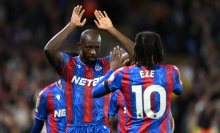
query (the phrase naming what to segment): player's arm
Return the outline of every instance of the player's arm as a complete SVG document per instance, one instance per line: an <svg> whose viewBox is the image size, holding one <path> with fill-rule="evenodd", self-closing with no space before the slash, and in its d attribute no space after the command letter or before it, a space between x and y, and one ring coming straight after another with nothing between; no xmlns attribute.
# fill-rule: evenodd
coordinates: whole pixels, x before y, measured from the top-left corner
<svg viewBox="0 0 220 133"><path fill-rule="evenodd" d="M182 82L180 78L180 73L177 67L175 66L173 66L174 70L173 68L173 78L174 82L173 91L176 95L179 95L183 93L183 86Z"/></svg>
<svg viewBox="0 0 220 133"><path fill-rule="evenodd" d="M111 127L114 121L115 117L113 116L114 117L109 117L108 122L108 123Z"/></svg>
<svg viewBox="0 0 220 133"><path fill-rule="evenodd" d="M95 12L94 13L97 20L94 20L95 23L99 29L106 30L108 32L118 40L122 45L125 50L126 50L130 57L132 57L133 54L134 42L132 41L116 29L113 25L111 19L110 19L105 11L102 13L101 11L95 10ZM123 58L128 58L128 56L123 56Z"/></svg>
<svg viewBox="0 0 220 133"><path fill-rule="evenodd" d="M117 69L122 67L128 60L124 61L126 62L121 63L122 51L123 50L118 48L120 47L118 45L116 49L115 47L113 52L114 53L110 52L110 68L111 68L107 74L101 79L93 89L92 93L93 97L98 98L105 95L110 93L111 92L108 86L108 84L107 80L116 69L117 71ZM105 84L102 84L103 83Z"/></svg>
<svg viewBox="0 0 220 133"><path fill-rule="evenodd" d="M172 115L171 111L170 110L170 114L169 121L170 119L171 129L173 133L174 131L175 125L173 116Z"/></svg>
<svg viewBox="0 0 220 133"><path fill-rule="evenodd" d="M59 51L58 51L61 46L62 45L64 41L71 32L77 27L81 27L86 23L86 19L85 19L81 22L80 22L83 15L85 11L84 8L82 11L82 6L77 5L73 10L71 20L64 28L51 39L44 48L44 52L48 61L52 66L57 67L61 66L61 65L63 62L63 58Z"/></svg>
<svg viewBox="0 0 220 133"><path fill-rule="evenodd" d="M31 133L40 133L42 129L44 124L44 120L40 120L35 118L35 122L33 127Z"/></svg>
<svg viewBox="0 0 220 133"><path fill-rule="evenodd" d="M112 124L114 121L116 114L118 111L119 107L117 97L118 99L118 90L114 92L113 93L110 98L110 101L108 111L108 117L109 115L108 121L108 123L111 127L112 125Z"/></svg>

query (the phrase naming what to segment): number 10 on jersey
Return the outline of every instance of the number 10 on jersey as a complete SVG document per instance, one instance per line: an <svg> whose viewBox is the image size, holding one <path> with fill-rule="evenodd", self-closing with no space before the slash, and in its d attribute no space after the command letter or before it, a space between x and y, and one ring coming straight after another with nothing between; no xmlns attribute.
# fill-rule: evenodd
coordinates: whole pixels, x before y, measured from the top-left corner
<svg viewBox="0 0 220 133"><path fill-rule="evenodd" d="M166 109L166 92L164 88L162 86L158 85L154 85L148 86L142 93L142 86L140 85L133 85L132 88L132 92L136 93L135 94L136 104L136 112L137 118L143 118L143 109L144 107L144 112L148 117L152 119L156 119L162 116L164 113ZM160 108L158 112L153 112L151 109L151 94L154 92L158 92L160 96Z"/></svg>

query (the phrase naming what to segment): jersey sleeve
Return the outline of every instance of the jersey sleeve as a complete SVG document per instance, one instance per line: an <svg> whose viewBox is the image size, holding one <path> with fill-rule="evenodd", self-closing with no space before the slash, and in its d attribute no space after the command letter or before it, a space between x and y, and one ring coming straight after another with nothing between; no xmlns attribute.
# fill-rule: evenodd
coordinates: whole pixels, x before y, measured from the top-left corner
<svg viewBox="0 0 220 133"><path fill-rule="evenodd" d="M41 93L40 91L40 95L39 93L36 103L35 115L34 113L35 118L42 120L45 120L47 116L47 94L46 93L42 91Z"/></svg>
<svg viewBox="0 0 220 133"><path fill-rule="evenodd" d="M117 99L119 90L118 90L114 92L113 93L110 99L109 109L108 113L109 111L109 117L114 117L115 116L117 112L119 107L118 106L118 100Z"/></svg>
<svg viewBox="0 0 220 133"><path fill-rule="evenodd" d="M63 56L63 62L60 67L56 68L55 69L59 75L60 78L62 78L62 77L65 73L65 69L66 65L71 57L70 55L63 53L60 54Z"/></svg>
<svg viewBox="0 0 220 133"><path fill-rule="evenodd" d="M172 67L174 68L173 71L173 75L174 83L173 92L177 95L178 95L182 94L183 90L183 87L182 82L180 78L180 73L177 67L176 66Z"/></svg>
<svg viewBox="0 0 220 133"><path fill-rule="evenodd" d="M110 91L114 91L118 89L121 89L122 87L122 75L123 73L122 72L123 68L121 68L119 69L112 74L109 78L108 80L108 84Z"/></svg>

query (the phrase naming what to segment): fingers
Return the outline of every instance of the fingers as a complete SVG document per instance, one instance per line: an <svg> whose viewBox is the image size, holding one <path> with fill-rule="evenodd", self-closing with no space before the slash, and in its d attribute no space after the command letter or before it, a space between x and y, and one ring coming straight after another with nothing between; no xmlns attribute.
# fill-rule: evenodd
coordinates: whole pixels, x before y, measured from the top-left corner
<svg viewBox="0 0 220 133"><path fill-rule="evenodd" d="M81 19L85 11L84 8L80 14L79 15L80 20Z"/></svg>
<svg viewBox="0 0 220 133"><path fill-rule="evenodd" d="M106 15L109 16L105 13L105 16L103 14L99 9L99 11L97 10L96 9L94 13L97 20L101 20L99 19L104 18L106 17Z"/></svg>
<svg viewBox="0 0 220 133"><path fill-rule="evenodd" d="M129 61L131 60L127 59L122 63L123 66L128 65L126 64L130 62Z"/></svg>
<svg viewBox="0 0 220 133"><path fill-rule="evenodd" d="M104 19L104 16L101 11L98 11L98 12L102 19L103 17Z"/></svg>
<svg viewBox="0 0 220 133"><path fill-rule="evenodd" d="M97 20L100 20L101 18L97 10L95 10L94 14Z"/></svg>
<svg viewBox="0 0 220 133"><path fill-rule="evenodd" d="M80 5L81 6L77 5L75 12L78 16L80 12L82 8L82 6Z"/></svg>
<svg viewBox="0 0 220 133"><path fill-rule="evenodd" d="M82 26L86 23L86 19L85 18L81 24L82 24Z"/></svg>
<svg viewBox="0 0 220 133"><path fill-rule="evenodd" d="M112 52L110 52L110 60L111 62L113 57L112 56Z"/></svg>
<svg viewBox="0 0 220 133"><path fill-rule="evenodd" d="M96 20L94 20L95 23L98 28L100 27L100 26Z"/></svg>
<svg viewBox="0 0 220 133"><path fill-rule="evenodd" d="M106 12L104 10L105 17L108 18L108 16Z"/></svg>

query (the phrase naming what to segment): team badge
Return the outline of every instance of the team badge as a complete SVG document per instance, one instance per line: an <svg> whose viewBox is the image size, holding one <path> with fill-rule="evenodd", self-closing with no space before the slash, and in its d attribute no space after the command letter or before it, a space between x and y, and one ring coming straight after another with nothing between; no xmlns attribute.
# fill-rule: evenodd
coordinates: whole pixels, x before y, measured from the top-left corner
<svg viewBox="0 0 220 133"><path fill-rule="evenodd" d="M38 108L40 102L40 98L38 96L36 104L36 108Z"/></svg>
<svg viewBox="0 0 220 133"><path fill-rule="evenodd" d="M103 68L97 64L96 66L95 64L95 70L98 71L99 71Z"/></svg>

